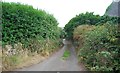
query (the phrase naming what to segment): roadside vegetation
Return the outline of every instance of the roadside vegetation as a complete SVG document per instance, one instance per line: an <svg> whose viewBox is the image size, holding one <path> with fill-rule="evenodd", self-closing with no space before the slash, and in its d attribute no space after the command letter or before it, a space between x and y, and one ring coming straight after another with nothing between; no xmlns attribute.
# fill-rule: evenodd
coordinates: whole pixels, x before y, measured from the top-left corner
<svg viewBox="0 0 120 73"><path fill-rule="evenodd" d="M0 43L0 71L2 71L2 47Z"/></svg>
<svg viewBox="0 0 120 73"><path fill-rule="evenodd" d="M30 64L34 62L35 59L39 59L44 60L41 58L48 56L57 50L61 45L61 41L60 37L62 29L59 26L58 28L58 23L54 16L50 14L45 12L45 11L37 9L34 9L32 6L20 4L21 3L10 3L2 2L2 7L3 11L2 20L2 51L3 49L2 55L3 71L6 70L10 70L21 67L23 67L19 65L30 63ZM32 61L33 61L33 62L29 62ZM36 61L35 62L36 64Z"/></svg>
<svg viewBox="0 0 120 73"><path fill-rule="evenodd" d="M76 51L78 56L79 62L85 63L84 64L88 70L93 71L111 71L120 70L120 58L119 60L120 52L120 35L119 33L120 31L118 27L119 25L118 21L119 17L115 17L103 16L95 15L92 13L90 13L86 12L88 13L78 15L70 20L68 24L67 23L64 29L66 32L67 33L66 38L72 39L73 43L74 41L74 46L76 47Z"/></svg>
<svg viewBox="0 0 120 73"><path fill-rule="evenodd" d="M113 21L111 22L117 24L118 23L118 19L115 17L111 17L104 15L105 16L94 15L93 12L89 13L90 12L86 12L84 15L84 13L77 15L75 15L77 16L73 18L65 25L64 29L67 34L66 33L66 37L69 39L72 39L73 37L73 32L74 30L77 26L86 24L93 25L103 24L109 21Z"/></svg>
<svg viewBox="0 0 120 73"><path fill-rule="evenodd" d="M79 61L80 62L84 63L84 64L88 70L93 71L113 71L120 70L120 27L120 21L119 23L120 17L110 17L106 15L100 16L93 13L86 12L85 14L81 14L77 15L73 18L65 25L64 30L62 28L58 27L58 23L54 16L48 13L43 10L35 9L31 6L18 3L10 3L2 2L2 42L0 42L0 49L2 45L2 50L0 50L1 53L2 51L2 56L0 53L0 61L2 57L2 61L3 65L2 67L3 71L10 70L8 71L18 68L22 68L22 67L31 65L39 62L42 61L59 49L62 45L62 38L73 41L73 43L75 47ZM62 59L65 60L70 56L70 52L69 50L65 50L64 55L63 53Z"/></svg>
<svg viewBox="0 0 120 73"><path fill-rule="evenodd" d="M69 50L65 50L63 55L62 58L64 60L65 60L70 57L70 51Z"/></svg>

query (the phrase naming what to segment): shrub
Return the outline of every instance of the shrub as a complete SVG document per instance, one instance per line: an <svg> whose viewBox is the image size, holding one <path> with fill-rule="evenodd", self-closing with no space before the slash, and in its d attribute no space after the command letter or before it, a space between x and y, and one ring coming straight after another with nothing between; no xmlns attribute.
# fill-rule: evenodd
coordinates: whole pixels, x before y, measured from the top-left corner
<svg viewBox="0 0 120 73"><path fill-rule="evenodd" d="M119 42L117 37L116 39L116 36L118 32L117 31L117 27L119 26L112 24L107 23L103 25L99 25L94 28L94 30L87 31L84 36L83 42L84 40L84 42L81 48L79 49L79 53L78 53L80 60L82 60L86 65L87 63L87 68L94 71L99 71L97 70L102 71L100 70L104 71L119 70L120 68L120 64L119 66L120 60L120 59L117 58L120 56L119 52L120 54L119 48L120 50L120 47L118 43Z"/></svg>
<svg viewBox="0 0 120 73"><path fill-rule="evenodd" d="M55 19L53 15L49 14L42 10L36 9L35 10L32 6L20 4L21 3L10 3L2 2L3 15L2 16L2 36L3 54L3 58L2 60L4 64L3 66L3 70L7 70L16 68L19 63L19 61L24 60L24 58L29 56L30 58L33 55L39 54L43 56L43 55L46 56L46 55L49 56L49 53L53 53L55 50L59 49L60 45L61 45L60 41L60 37L62 29L58 27L58 23L56 19ZM10 56L5 53L7 52L8 54L8 50L12 50L10 49L15 49L16 50L15 55L10 55ZM7 48L9 48L9 49L5 49L5 47L3 47L7 45L12 46ZM28 62L28 60L25 61ZM20 64L22 63L21 61Z"/></svg>
<svg viewBox="0 0 120 73"><path fill-rule="evenodd" d="M95 26L93 25L87 25L83 24L85 25L81 25L74 29L73 35L74 45L77 47L82 47L82 46L84 43L84 39L87 32L94 30Z"/></svg>
<svg viewBox="0 0 120 73"><path fill-rule="evenodd" d="M20 4L21 3L9 3L3 2L2 5L3 12L2 19L2 30L3 28L2 33L2 38L3 36L2 40L3 44L13 44L19 42L25 43L22 41L29 41L29 39L34 39L32 38L36 39L40 38L39 39L43 38L44 39L48 38L51 39L55 39L59 38L60 32L58 27L57 26L58 24L56 20L53 16L49 14L44 11L36 9L35 10L32 6ZM57 31L54 31L55 30Z"/></svg>
<svg viewBox="0 0 120 73"><path fill-rule="evenodd" d="M85 14L81 13L83 14L76 15L76 17L74 17L65 25L64 29L67 34L67 38L68 38L72 39L73 37L73 32L74 30L77 26L86 24L93 25L98 25L103 24L109 21L112 21L112 23L118 23L118 18L116 17L110 17L105 15L103 16L95 15L91 12L92 13L86 12Z"/></svg>

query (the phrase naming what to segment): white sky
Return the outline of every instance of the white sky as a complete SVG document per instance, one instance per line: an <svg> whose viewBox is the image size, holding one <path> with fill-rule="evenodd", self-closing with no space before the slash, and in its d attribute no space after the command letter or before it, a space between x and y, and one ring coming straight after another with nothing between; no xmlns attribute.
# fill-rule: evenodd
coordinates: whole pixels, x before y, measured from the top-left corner
<svg viewBox="0 0 120 73"><path fill-rule="evenodd" d="M119 2L120 0L114 0L112 1Z"/></svg>
<svg viewBox="0 0 120 73"><path fill-rule="evenodd" d="M18 2L26 4L31 5L35 8L41 9L44 10L49 13L54 15L54 17L58 20L59 24L60 27L64 27L66 23L67 24L68 23L70 19L74 17L78 14L88 12L94 12L94 14L96 14L103 15L105 12L106 8L110 5L113 0L4 0L2 1L11 2Z"/></svg>

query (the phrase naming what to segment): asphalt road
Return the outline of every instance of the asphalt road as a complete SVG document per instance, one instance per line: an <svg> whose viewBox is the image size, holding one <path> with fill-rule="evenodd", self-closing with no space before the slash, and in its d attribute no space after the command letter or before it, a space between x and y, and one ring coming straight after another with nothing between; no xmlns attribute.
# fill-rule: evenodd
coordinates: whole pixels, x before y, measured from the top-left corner
<svg viewBox="0 0 120 73"><path fill-rule="evenodd" d="M25 68L16 70L17 71L83 71L84 69L79 63L78 65L78 61L76 56L74 47L72 45L69 41L63 40L64 46L63 48L51 56L51 57L40 63L35 65L33 65L30 67ZM63 60L62 58L63 54L66 49L69 49L71 54L70 55L66 60Z"/></svg>

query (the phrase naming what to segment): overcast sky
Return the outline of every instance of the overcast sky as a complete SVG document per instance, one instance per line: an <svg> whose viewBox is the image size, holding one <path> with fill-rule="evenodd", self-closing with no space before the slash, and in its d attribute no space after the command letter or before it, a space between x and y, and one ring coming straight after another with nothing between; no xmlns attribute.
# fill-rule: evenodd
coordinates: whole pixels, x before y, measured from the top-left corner
<svg viewBox="0 0 120 73"><path fill-rule="evenodd" d="M26 4L31 5L35 8L41 9L44 10L49 13L54 15L54 17L58 20L59 24L60 27L64 27L66 23L67 24L68 23L70 19L81 13L90 12L94 12L94 14L96 14L103 15L105 12L106 8L110 5L113 0L3 0L1 1L12 2L18 2Z"/></svg>

